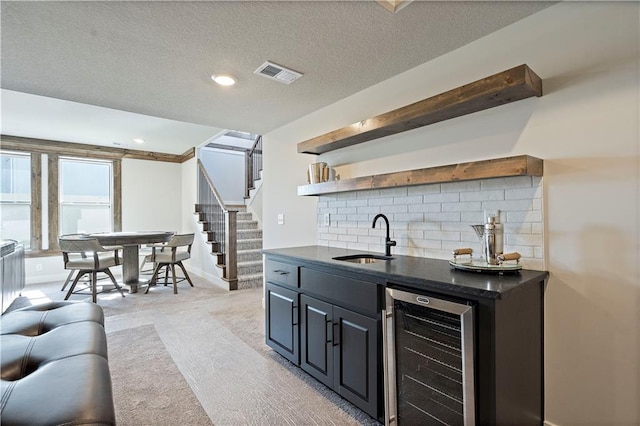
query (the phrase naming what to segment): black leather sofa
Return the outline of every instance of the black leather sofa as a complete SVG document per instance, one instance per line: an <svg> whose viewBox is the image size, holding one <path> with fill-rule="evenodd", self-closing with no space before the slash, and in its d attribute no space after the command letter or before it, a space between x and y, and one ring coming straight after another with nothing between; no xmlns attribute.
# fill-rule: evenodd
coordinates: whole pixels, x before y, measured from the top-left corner
<svg viewBox="0 0 640 426"><path fill-rule="evenodd" d="M11 310L0 316L0 347L1 381L0 419L2 425L116 425L107 352L107 346L102 307L96 304L84 302L51 302L46 304Z"/></svg>

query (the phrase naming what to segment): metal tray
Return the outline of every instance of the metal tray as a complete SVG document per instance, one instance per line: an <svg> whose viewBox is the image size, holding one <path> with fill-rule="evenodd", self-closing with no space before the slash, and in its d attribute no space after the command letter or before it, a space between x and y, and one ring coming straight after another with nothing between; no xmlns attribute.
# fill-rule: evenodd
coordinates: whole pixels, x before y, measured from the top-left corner
<svg viewBox="0 0 640 426"><path fill-rule="evenodd" d="M520 264L514 264L504 263L497 265L490 265L483 261L466 259L464 260L449 260L450 265L457 269L461 270L477 272L501 274L507 272L516 272L523 268Z"/></svg>

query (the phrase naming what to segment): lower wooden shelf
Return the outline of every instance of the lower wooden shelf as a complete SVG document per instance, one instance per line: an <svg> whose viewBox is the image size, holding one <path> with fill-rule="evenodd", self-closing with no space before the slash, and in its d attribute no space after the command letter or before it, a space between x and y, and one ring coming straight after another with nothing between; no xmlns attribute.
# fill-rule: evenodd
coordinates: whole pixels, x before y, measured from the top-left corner
<svg viewBox="0 0 640 426"><path fill-rule="evenodd" d="M527 155L516 156L448 165L369 176L298 186L298 195L305 196L311 196L360 190L388 188L393 187L406 186L493 178L519 176L543 176L543 160Z"/></svg>

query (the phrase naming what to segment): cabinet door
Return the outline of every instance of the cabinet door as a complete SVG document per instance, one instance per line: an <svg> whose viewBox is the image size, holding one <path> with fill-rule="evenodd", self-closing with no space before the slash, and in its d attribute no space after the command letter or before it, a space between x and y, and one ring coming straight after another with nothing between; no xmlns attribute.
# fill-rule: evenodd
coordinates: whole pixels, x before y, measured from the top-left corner
<svg viewBox="0 0 640 426"><path fill-rule="evenodd" d="M375 418L378 418L378 394L377 390L378 376L377 372L378 364L377 340L378 330L378 321L353 312L334 306L333 309L335 329L333 340L335 346L334 351L334 389L342 396Z"/></svg>
<svg viewBox="0 0 640 426"><path fill-rule="evenodd" d="M266 343L276 351L289 360L297 365L300 363L299 352L298 307L298 293L267 282L266 291L266 314L265 329Z"/></svg>
<svg viewBox="0 0 640 426"><path fill-rule="evenodd" d="M332 344L333 324L332 305L310 297L305 295L300 295L301 315L300 321L301 329L301 368L324 384L329 387L333 387L333 348Z"/></svg>

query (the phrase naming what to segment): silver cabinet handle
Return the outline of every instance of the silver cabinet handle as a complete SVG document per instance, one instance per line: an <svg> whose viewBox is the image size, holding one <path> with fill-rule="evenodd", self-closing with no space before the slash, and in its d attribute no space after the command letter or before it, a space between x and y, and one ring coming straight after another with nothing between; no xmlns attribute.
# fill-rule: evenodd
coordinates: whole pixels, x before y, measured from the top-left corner
<svg viewBox="0 0 640 426"><path fill-rule="evenodd" d="M280 275L287 275L291 272L288 271L280 270L275 270L272 272L278 273Z"/></svg>

